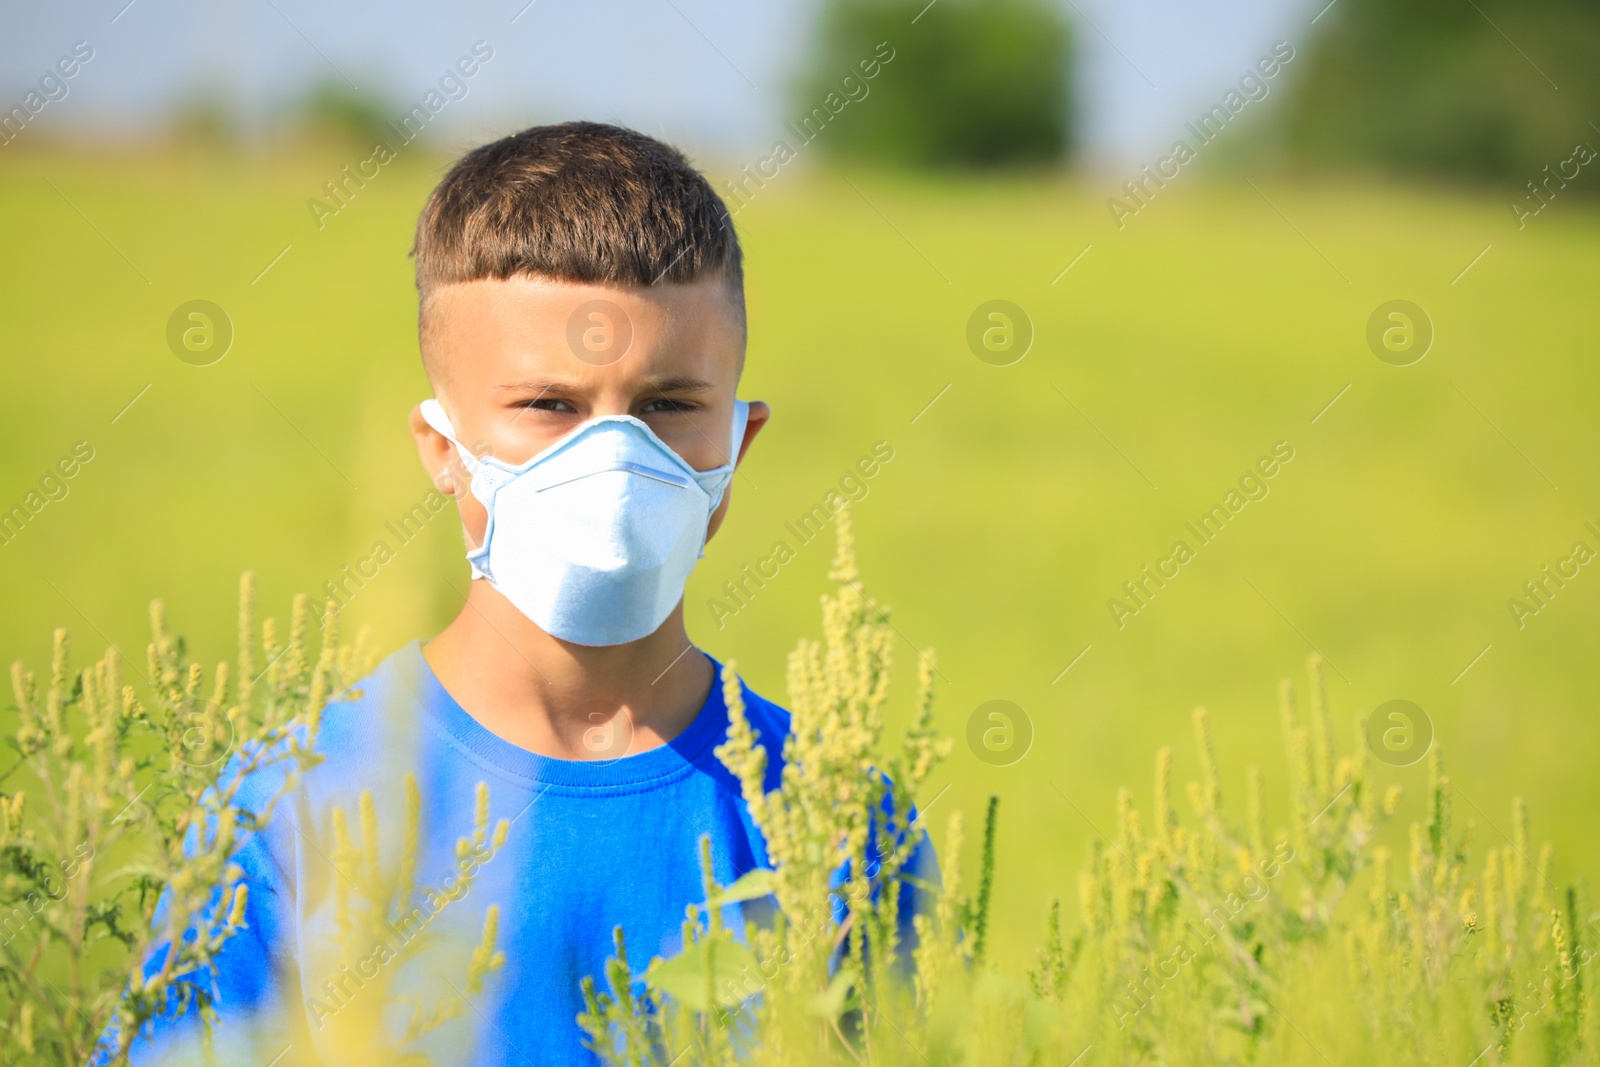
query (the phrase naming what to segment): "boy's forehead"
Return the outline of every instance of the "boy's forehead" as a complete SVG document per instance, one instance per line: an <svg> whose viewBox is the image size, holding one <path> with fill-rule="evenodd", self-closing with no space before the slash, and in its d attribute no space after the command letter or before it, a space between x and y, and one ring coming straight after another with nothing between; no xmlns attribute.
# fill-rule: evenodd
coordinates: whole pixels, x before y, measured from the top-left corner
<svg viewBox="0 0 1600 1067"><path fill-rule="evenodd" d="M599 370L609 371L604 377L656 376L665 371L693 373L713 381L736 380L742 365L745 341L742 302L720 277L684 283L632 286L574 282L535 276L516 276L506 279L482 279L436 286L425 298L421 325L423 358L431 378L489 380L554 372L590 378Z"/></svg>

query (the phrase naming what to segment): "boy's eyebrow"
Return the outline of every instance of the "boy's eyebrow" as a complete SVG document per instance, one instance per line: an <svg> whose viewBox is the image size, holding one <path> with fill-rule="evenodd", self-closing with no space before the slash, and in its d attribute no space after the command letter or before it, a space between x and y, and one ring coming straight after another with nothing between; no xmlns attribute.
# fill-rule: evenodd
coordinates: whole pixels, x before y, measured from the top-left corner
<svg viewBox="0 0 1600 1067"><path fill-rule="evenodd" d="M716 384L707 380L689 375L664 375L645 379L641 384L645 390L653 392L693 392L714 389ZM579 389L577 383L558 379L538 378L502 384L495 387L497 392L544 394L553 391L564 392Z"/></svg>
<svg viewBox="0 0 1600 1067"><path fill-rule="evenodd" d="M535 393L541 395L552 390L567 390L576 388L574 383L553 379L528 379L525 380L497 385L494 389L498 392Z"/></svg>
<svg viewBox="0 0 1600 1067"><path fill-rule="evenodd" d="M715 388L714 383L703 379L687 375L669 375L647 379L643 384L649 389L660 392L704 391Z"/></svg>

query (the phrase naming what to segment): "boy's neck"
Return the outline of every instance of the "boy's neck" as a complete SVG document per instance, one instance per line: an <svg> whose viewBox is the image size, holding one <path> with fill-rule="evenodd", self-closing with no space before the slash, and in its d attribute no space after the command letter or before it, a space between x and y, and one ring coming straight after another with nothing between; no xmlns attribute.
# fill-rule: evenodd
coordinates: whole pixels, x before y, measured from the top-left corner
<svg viewBox="0 0 1600 1067"><path fill-rule="evenodd" d="M423 648L423 655L447 692L482 726L508 742L541 755L570 760L609 760L645 751L671 741L693 722L717 680L711 662L692 648L684 630L681 602L661 627L644 639L619 646L582 646L558 640L536 626L485 580L474 580L458 618Z"/></svg>

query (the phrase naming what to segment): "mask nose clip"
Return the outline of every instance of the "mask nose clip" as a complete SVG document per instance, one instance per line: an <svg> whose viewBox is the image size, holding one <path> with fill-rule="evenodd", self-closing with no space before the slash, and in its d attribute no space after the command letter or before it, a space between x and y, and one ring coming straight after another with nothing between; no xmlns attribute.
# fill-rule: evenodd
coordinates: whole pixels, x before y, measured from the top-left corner
<svg viewBox="0 0 1600 1067"><path fill-rule="evenodd" d="M651 479L683 489L690 489L694 483L688 478L676 473L655 468L634 461L618 461L607 466L568 477L561 478L537 486L536 491L543 492L598 474L620 471Z"/></svg>

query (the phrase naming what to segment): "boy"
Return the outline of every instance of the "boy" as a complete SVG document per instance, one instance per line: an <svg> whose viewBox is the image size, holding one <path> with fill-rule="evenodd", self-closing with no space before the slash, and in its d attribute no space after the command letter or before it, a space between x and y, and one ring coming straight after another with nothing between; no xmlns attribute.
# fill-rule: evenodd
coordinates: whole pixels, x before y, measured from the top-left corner
<svg viewBox="0 0 1600 1067"><path fill-rule="evenodd" d="M458 1020L407 1046L441 1063L552 1065L595 1063L576 1024L582 978L603 975L616 925L626 930L634 970L679 948L685 908L704 899L696 842L709 834L715 876L723 885L769 861L734 780L712 753L728 729L717 665L688 641L681 612L684 581L729 508L734 470L771 415L766 403L735 400L746 340L740 247L721 199L676 150L632 131L586 122L529 129L468 153L440 182L421 215L415 245L421 355L435 396L412 412L411 427L425 472L459 507L474 577L461 614L434 640L397 651L346 701L326 709L317 746L324 757L237 855L249 888L245 926L226 943L216 974L217 1052L223 1064L352 1063L373 1051L334 1048L340 1023L403 996ZM355 828L358 793L370 790L386 843L407 823L406 774L414 775L420 802L414 900L427 901L370 948L352 954L336 914L354 883L333 869L329 812L341 806ZM503 965L479 990L469 986L464 952L408 969L393 961L419 931L445 945L476 945L487 905L496 904ZM471 832L478 782L487 783L492 822L507 819L506 836L479 843L471 887L456 893L456 839ZM135 1045L134 1063L168 1063L198 1035L193 1015L164 1022ZM777 786L788 713L746 690L748 714L769 754L768 790Z"/></svg>

